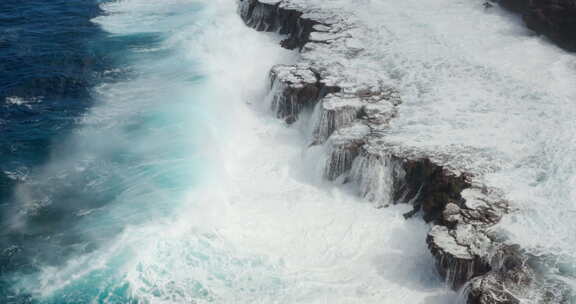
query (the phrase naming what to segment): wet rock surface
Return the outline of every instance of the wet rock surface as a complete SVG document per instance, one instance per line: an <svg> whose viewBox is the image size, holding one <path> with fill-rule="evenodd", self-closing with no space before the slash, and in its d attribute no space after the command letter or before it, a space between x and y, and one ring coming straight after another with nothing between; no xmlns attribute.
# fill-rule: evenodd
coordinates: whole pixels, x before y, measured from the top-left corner
<svg viewBox="0 0 576 304"><path fill-rule="evenodd" d="M532 303L569 303L569 288L561 282L552 281L538 271L538 262L530 260L529 255L500 237L495 227L504 215L510 212L509 204L498 190L485 188L479 179L481 173L466 167L465 162L459 163L455 155L445 155L432 151L420 151L387 141L386 132L390 122L397 115L401 100L399 93L384 76L377 74L363 74L340 63L353 60L357 55L367 51L354 35L359 29L353 16L342 17L339 13L315 8L305 2L285 0L240 0L240 12L246 24L262 31L275 31L287 36L282 46L300 51L300 60L294 65L278 65L270 72L271 88L271 107L277 117L291 123L301 118L299 114L308 108L311 112L311 146L323 146L327 153L324 176L329 180L353 185L359 195L379 207L402 202L413 204L414 210L404 215L407 219L419 213L432 226L426 240L430 251L435 258L438 271L453 289L462 289L462 303L476 304L519 303L523 296L530 295Z"/></svg>
<svg viewBox="0 0 576 304"><path fill-rule="evenodd" d="M270 72L270 89L277 93L272 97L271 110L275 113L277 118L283 119L289 123L293 123L306 105L313 103L318 99L321 89L317 76L311 69L305 66L295 66L277 65Z"/></svg>
<svg viewBox="0 0 576 304"><path fill-rule="evenodd" d="M527 27L539 34L544 35L565 49L572 51L576 51L576 2L573 0L499 0L498 3L505 8L520 14Z"/></svg>

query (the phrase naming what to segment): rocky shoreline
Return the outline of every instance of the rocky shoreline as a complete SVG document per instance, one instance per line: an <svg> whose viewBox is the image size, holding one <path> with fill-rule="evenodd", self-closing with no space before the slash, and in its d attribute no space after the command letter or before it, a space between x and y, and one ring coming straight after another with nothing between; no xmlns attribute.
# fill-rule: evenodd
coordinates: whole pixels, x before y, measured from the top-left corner
<svg viewBox="0 0 576 304"><path fill-rule="evenodd" d="M413 204L414 210L406 214L406 218L419 214L432 225L426 241L435 260L439 272L453 289L462 291L462 302L472 304L521 303L520 299L528 297L534 303L569 303L570 290L564 285L540 274L534 261L517 246L511 245L492 229L511 208L498 190L485 187L480 181L477 173L453 161L451 156L418 151L386 140L386 130L402 102L400 94L385 78L377 74L359 76L359 71L350 69L339 63L353 60L357 54L365 51L361 41L356 40L354 33L359 30L353 16L345 16L328 10L316 8L303 1L293 0L239 0L240 14L247 25L259 31L277 32L286 36L281 46L300 51L300 59L295 65L281 65L274 67L270 73L271 107L276 117L290 124L302 118L303 111L311 111L311 145L323 145L328 155L324 171L325 178L338 182L352 184L360 196L380 207L401 202Z"/></svg>

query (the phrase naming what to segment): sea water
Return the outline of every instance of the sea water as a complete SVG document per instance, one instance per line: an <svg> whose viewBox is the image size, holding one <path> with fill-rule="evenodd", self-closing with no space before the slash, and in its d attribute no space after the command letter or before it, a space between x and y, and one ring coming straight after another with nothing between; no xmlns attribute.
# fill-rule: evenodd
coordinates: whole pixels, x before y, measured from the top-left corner
<svg viewBox="0 0 576 304"><path fill-rule="evenodd" d="M33 33L74 18L83 24L63 24L59 32L72 31L74 38L66 37L57 47L66 48L69 53L50 55L60 60L82 51L78 61L87 63L73 68L97 77L81 83L81 94L71 95L68 104L56 99L50 113L66 123L26 150L38 154L36 162L28 162L24 153L13 153L14 161L5 161L5 198L2 204L2 269L1 302L14 303L445 303L455 297L437 275L424 241L428 226L417 219L407 221L401 216L410 206L377 209L350 193L320 179L313 166L314 154L306 153L306 139L296 128L288 128L267 113L267 73L274 64L294 62L296 54L279 47L280 36L255 32L244 25L237 13L235 0L126 0L96 3L87 1L76 4L90 7L90 14L70 14L71 3L39 4L24 8L19 1L1 4L15 14L47 10L46 20ZM36 107L44 106L51 89L33 94L26 87L3 96L6 109L30 110L36 116ZM54 53L54 39L42 34L30 38L29 52L35 51L33 43L47 40L46 53ZM23 120L21 132L37 132L47 129L42 125L27 126L35 120ZM10 144L26 143L28 134L19 133ZM62 72L68 66L58 61L53 68L54 73ZM46 75L32 70L29 75ZM41 59L37 66L47 66ZM58 86L68 88L67 81Z"/></svg>

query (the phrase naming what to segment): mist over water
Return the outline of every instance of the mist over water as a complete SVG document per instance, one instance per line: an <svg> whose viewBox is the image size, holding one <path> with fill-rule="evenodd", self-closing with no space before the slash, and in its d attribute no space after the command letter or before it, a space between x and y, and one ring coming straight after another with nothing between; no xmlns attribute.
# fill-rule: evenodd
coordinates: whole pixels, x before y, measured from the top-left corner
<svg viewBox="0 0 576 304"><path fill-rule="evenodd" d="M322 180L323 150L308 147L310 123L305 116L291 128L270 116L267 73L274 64L294 62L298 54L279 48L280 36L252 31L241 22L233 0L127 0L102 3L85 17L99 32L83 50L99 59L98 73L67 99L84 101L69 111L66 122L47 140L34 143L44 147L25 168L3 164L5 201L2 206L0 302L61 304L92 303L449 303L456 297L438 277L424 240L429 227L419 219L405 220L401 215L411 208L405 204L378 210L346 189ZM487 13L472 4L450 6L444 1L406 1L402 3L368 0L371 15L363 19L369 26L388 21L375 42L381 66L365 65L389 71L403 93L404 101L390 138L425 148L447 146L456 139L479 154L478 161L493 160L504 169L488 176L488 181L502 187L521 210L501 225L510 237L540 255L557 253L549 268L570 279L573 272L573 162L572 85L564 80L575 60L538 41L530 40L509 17ZM3 106L18 113L43 104L41 91L25 96L26 87L5 92ZM463 34L483 18L495 24L481 42ZM513 59L517 50L530 47L540 58L529 65ZM523 78L547 67L555 56L559 59L545 75ZM450 22L457 15L474 16L455 28ZM508 46L495 55L482 57L493 45ZM551 76L558 81L535 90L534 85ZM329 1L331 6L352 10L348 2ZM466 53L461 46L476 41ZM403 41L390 38L389 33L404 37ZM445 111L433 110L439 104Z"/></svg>
<svg viewBox="0 0 576 304"><path fill-rule="evenodd" d="M129 3L101 4L106 15L92 20L110 34L102 41L110 54L122 63L103 74L123 74L123 80L108 81L94 87L91 93L95 105L87 113L77 118L77 126L71 133L52 146L46 164L33 169L13 190L13 198L3 214L3 236L4 254L8 260L4 281L13 286L7 298L19 297L23 302L29 295L46 297L44 301L58 303L83 303L102 300L123 287L119 284L123 274L114 269L129 261L135 248L127 241L123 242L126 246L120 248L116 246L133 229L138 229L158 220L164 220L178 210L185 192L201 177L203 158L199 143L209 134L200 131L204 128L202 103L205 98L201 89L204 77L194 61L181 48L184 39L171 42L169 33L145 28L133 32L131 20L123 19L124 25L116 23L123 14L121 6ZM197 2L179 8L189 19L202 9ZM174 25L164 24L168 30L173 26L194 26L194 22L173 19ZM136 18L158 13L135 10Z"/></svg>
<svg viewBox="0 0 576 304"><path fill-rule="evenodd" d="M51 148L46 163L31 170L13 190L13 198L3 211L2 251L9 267L2 272L2 299L10 303L369 303L396 302L408 299L414 303L442 303L451 296L437 276L423 239L427 226L419 221L405 221L401 216L408 206L378 210L349 193L319 179L317 154L301 150L307 139L298 128L288 128L270 116L266 75L274 64L292 62L297 55L279 47L280 37L256 32L244 26L237 13L235 1L171 0L159 3L142 0L129 0L102 3L102 15L91 20L107 34L105 42L119 64L105 72L119 77L94 86L90 92L95 104L76 120L78 126Z"/></svg>

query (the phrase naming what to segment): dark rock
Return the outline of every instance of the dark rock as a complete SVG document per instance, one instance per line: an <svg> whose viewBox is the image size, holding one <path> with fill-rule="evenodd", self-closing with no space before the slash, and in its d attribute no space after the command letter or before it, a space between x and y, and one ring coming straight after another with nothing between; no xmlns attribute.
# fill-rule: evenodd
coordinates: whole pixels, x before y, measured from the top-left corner
<svg viewBox="0 0 576 304"><path fill-rule="evenodd" d="M490 263L491 271L485 275L473 279L466 288L466 299L468 304L512 304L525 303L527 299L532 303L550 304L573 303L573 296L570 288L565 282L547 277L538 272L528 259L528 255L523 252L518 246L500 245L492 256Z"/></svg>
<svg viewBox="0 0 576 304"><path fill-rule="evenodd" d="M402 167L406 173L404 182L401 189L397 192L397 195L402 195L405 200L413 201L415 207L413 212L406 215L406 218L414 214L419 210L423 210L423 218L428 222L441 220L441 214L446 204L452 201L457 203L462 201L461 193L463 189L470 187L470 185L466 180L465 176L457 176L446 170L440 166L436 165L428 159L417 159L415 160L404 160Z"/></svg>
<svg viewBox="0 0 576 304"><path fill-rule="evenodd" d="M329 155L325 166L324 175L326 179L333 181L347 172L352 168L354 160L356 160L361 152L362 148L365 143L365 138L369 131L369 127L360 123L336 130L335 132L327 144L329 151Z"/></svg>
<svg viewBox="0 0 576 304"><path fill-rule="evenodd" d="M500 5L505 8L512 11L519 12L523 12L528 10L530 0L497 0ZM490 1L493 2L495 1Z"/></svg>
<svg viewBox="0 0 576 304"><path fill-rule="evenodd" d="M487 9L492 8L494 6L493 3L489 2L484 2L483 6Z"/></svg>
<svg viewBox="0 0 576 304"><path fill-rule="evenodd" d="M273 92L271 107L277 118L283 119L289 124L296 121L301 111L306 107L315 104L320 96L320 85L316 75L309 67L301 66L277 65L271 71L269 77L271 84L271 89Z"/></svg>
<svg viewBox="0 0 576 304"><path fill-rule="evenodd" d="M291 9L286 9L279 6L280 2L275 4L265 3L255 0L240 0L240 15L247 25L259 31L275 32L289 36L280 44L284 47L290 49L302 48L309 40L313 27L319 22L302 17L303 13L299 11Z"/></svg>
<svg viewBox="0 0 576 304"><path fill-rule="evenodd" d="M433 153L398 149L390 146L384 139L388 123L395 115L400 99L396 90L384 87L379 79L369 84L355 83L351 86L340 85L351 81L345 77L340 78L340 69L332 69L320 59L327 54L349 56L350 52L342 45L335 47L331 44L341 43L346 36L341 33L348 26L342 26L343 19L336 19L330 24L330 18L315 11L305 15L290 0L276 1L240 0L240 12L246 24L262 31L275 31L288 36L281 44L288 49L299 49L306 59L295 65L277 66L271 71L272 107L276 116L290 124L298 120L303 109L316 105L315 113L318 120L312 135L313 145L323 145L328 152L324 175L327 179L355 183L359 195L381 207L397 202L408 202L414 204L414 210L404 216L410 217L420 212L425 221L434 224L426 240L430 251L435 258L438 271L453 289L463 288L463 301L468 304L518 304L518 295L533 297L535 303L570 303L570 289L561 282L552 280L541 273L526 253L516 246L509 246L491 230L509 210L508 203L501 199L502 195L493 189L486 189L473 182L471 176L454 170ZM500 4L510 9L523 12L530 27L554 39L569 41L574 32L564 32L571 27L573 2L562 0L499 0ZM322 21L312 20L320 15L324 16ZM321 56L312 55L322 49ZM343 49L342 54L327 51L337 52Z"/></svg>
<svg viewBox="0 0 576 304"><path fill-rule="evenodd" d="M476 276L487 273L490 269L487 264L480 255L476 254L467 244L460 244L457 236L455 235L457 230L451 230L447 227L438 225L433 227L427 238L427 243L431 253L436 259L436 264L438 272L443 276L451 287L456 290L462 287L471 279ZM471 228L467 232L471 238L476 238L478 232Z"/></svg>
<svg viewBox="0 0 576 304"><path fill-rule="evenodd" d="M522 15L524 21L529 28L539 34L544 35L563 48L570 51L576 51L576 1L572 0L500 0L499 4L503 7Z"/></svg>

